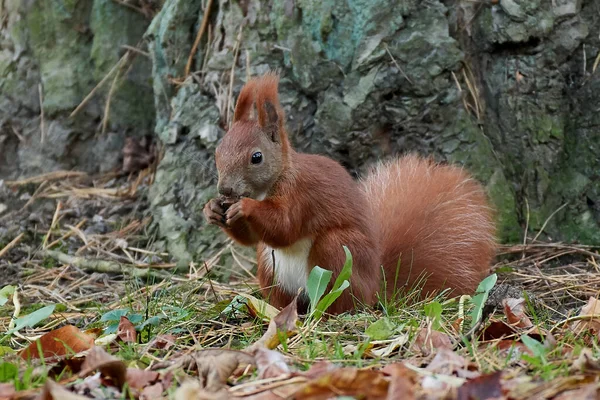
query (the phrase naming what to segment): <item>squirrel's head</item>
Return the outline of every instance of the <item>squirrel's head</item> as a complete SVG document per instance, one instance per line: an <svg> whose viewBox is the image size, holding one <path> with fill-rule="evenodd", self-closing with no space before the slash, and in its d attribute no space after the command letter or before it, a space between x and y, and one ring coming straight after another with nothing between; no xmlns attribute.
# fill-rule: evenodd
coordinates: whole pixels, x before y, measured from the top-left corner
<svg viewBox="0 0 600 400"><path fill-rule="evenodd" d="M278 100L278 77L274 74L267 74L261 77L252 79L246 83L241 92L237 102L232 125L217 148L215 156L219 179L218 184L218 191L224 197L234 200L245 197L261 200L266 198L288 164L290 146L285 129L285 117ZM256 109L256 119L250 119L253 105Z"/></svg>

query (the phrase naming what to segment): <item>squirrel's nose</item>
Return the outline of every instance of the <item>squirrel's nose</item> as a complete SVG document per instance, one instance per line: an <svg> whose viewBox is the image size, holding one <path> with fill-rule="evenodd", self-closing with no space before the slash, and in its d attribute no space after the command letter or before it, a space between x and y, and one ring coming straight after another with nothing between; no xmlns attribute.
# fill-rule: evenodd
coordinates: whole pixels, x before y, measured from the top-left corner
<svg viewBox="0 0 600 400"><path fill-rule="evenodd" d="M232 187L223 185L219 185L218 190L220 194L226 197L230 197L232 195L233 191Z"/></svg>

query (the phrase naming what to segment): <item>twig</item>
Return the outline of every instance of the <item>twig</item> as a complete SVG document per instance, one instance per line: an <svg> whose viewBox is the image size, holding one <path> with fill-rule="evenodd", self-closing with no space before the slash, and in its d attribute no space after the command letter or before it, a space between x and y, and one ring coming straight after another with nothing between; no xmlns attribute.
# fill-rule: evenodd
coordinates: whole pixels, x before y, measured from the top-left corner
<svg viewBox="0 0 600 400"><path fill-rule="evenodd" d="M392 61L405 78L411 85L414 85L413 81L408 77L404 71L397 62L391 53L387 45L388 44L384 44L386 50Z"/></svg>
<svg viewBox="0 0 600 400"><path fill-rule="evenodd" d="M48 256L62 263L72 265L83 270L104 273L118 273L129 274L135 277L143 277L149 274L152 275L163 278L168 278L169 275L159 271L152 270L150 266L142 268L111 261L98 259L88 259L81 257L76 257L60 252L46 249L41 251L43 255Z"/></svg>
<svg viewBox="0 0 600 400"><path fill-rule="evenodd" d="M133 46L127 45L121 45L121 48L125 49L130 51L144 56L148 58L152 58L151 57L149 53L138 48Z"/></svg>
<svg viewBox="0 0 600 400"><path fill-rule="evenodd" d="M552 217L565 207L568 203L565 203L557 209L547 218L542 226L539 231L533 239L532 242L535 242L537 239L541 234L545 228L547 224L552 218Z"/></svg>
<svg viewBox="0 0 600 400"><path fill-rule="evenodd" d="M205 275L209 283L209 285L213 294L215 299L215 303L219 303L219 299L212 283L212 281L209 276L209 270L206 261L202 264L204 265L206 271L206 275Z"/></svg>
<svg viewBox="0 0 600 400"><path fill-rule="evenodd" d="M104 77L90 92L82 101L73 111L69 116L70 119L75 116L87 103L91 99L98 89L104 85L104 84L123 62L129 55L129 51L127 51L111 69Z"/></svg>
<svg viewBox="0 0 600 400"><path fill-rule="evenodd" d="M47 246L48 241L50 237L51 233L55 226L57 222L62 205L61 201L58 201L57 205L51 224L45 237L42 244L42 248L45 249Z"/></svg>
<svg viewBox="0 0 600 400"><path fill-rule="evenodd" d="M9 251L20 242L24 235L24 233L21 233L16 237L9 243L0 250L0 258L4 256Z"/></svg>
<svg viewBox="0 0 600 400"><path fill-rule="evenodd" d="M32 183L40 183L46 181L62 179L73 177L80 177L88 175L84 172L72 171L56 171L52 172L17 181L7 181L4 183L8 186L17 186L24 185Z"/></svg>
<svg viewBox="0 0 600 400"><path fill-rule="evenodd" d="M184 75L184 80L189 75L194 56L198 48L199 44L208 24L209 17L212 4L212 0L208 0L207 4L205 8L201 26L197 34L191 50L186 65Z"/></svg>
<svg viewBox="0 0 600 400"><path fill-rule="evenodd" d="M236 39L236 43L234 49L234 57L230 73L230 77L228 95L227 99L226 114L226 123L228 127L230 124L230 109L232 108L233 100L232 96L233 94L233 85L235 74L235 67L237 62L242 35L243 25L240 25L239 31Z"/></svg>
<svg viewBox="0 0 600 400"><path fill-rule="evenodd" d="M120 76L121 68L118 68L116 73L113 79L108 93L103 116L102 127L102 135L106 132L107 125L108 125L110 110L111 100L115 90L117 82ZM127 62L129 51L125 52L125 58L121 66Z"/></svg>

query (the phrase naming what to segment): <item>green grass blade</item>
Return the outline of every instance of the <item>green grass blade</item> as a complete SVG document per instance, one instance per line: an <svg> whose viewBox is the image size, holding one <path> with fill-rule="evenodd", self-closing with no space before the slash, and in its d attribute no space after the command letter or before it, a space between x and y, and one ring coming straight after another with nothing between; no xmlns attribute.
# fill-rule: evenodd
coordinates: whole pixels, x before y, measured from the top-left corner
<svg viewBox="0 0 600 400"><path fill-rule="evenodd" d="M476 292L477 294L470 301L475 305L471 313L472 320L471 325L471 329L475 326L481 318L483 313L483 309L488 298L489 293L496 283L497 279L497 274L492 274L484 279L479 285Z"/></svg>
<svg viewBox="0 0 600 400"><path fill-rule="evenodd" d="M307 288L308 294L310 301L311 313L316 309L317 304L325 292L327 286L330 281L332 276L332 272L324 269L316 265L312 270L308 278L307 283Z"/></svg>

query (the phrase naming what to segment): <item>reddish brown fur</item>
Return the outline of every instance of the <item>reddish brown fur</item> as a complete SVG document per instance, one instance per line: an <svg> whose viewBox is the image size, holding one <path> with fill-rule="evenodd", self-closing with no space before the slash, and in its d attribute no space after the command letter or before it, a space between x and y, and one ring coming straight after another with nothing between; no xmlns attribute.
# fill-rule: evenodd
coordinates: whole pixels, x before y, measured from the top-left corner
<svg viewBox="0 0 600 400"><path fill-rule="evenodd" d="M248 163L249 152L257 146L267 146L271 158L275 157L281 165L268 171L276 176L262 201L244 196L225 213L214 200L205 207L205 214L213 218L223 212L229 220L223 230L235 240L245 245L257 244L258 278L264 294L272 304L281 307L287 305L295 293L289 293L273 285L273 274L265 248L286 248L303 239L312 239L309 256L309 267L318 265L334 272L330 287L343 266L345 258L342 246L348 246L354 260L351 291L345 291L328 311L334 313L353 309L357 302L374 304L381 281L381 264L383 263L389 293L397 286L412 285L422 272L431 273L425 287L427 291L450 287L460 293L471 292L487 271L494 251L493 224L482 188L458 168L439 166L415 157L406 157L381 166L362 183L354 181L341 164L322 156L296 153L290 146L285 128L285 117L278 100L276 75L270 74L250 81L242 91L236 107L234 125L224 138L217 155L220 182L232 176L246 184L254 170ZM249 120L249 112L254 100L257 106L258 121ZM393 282L398 258L402 253L402 265L397 283ZM279 137L270 137L274 125ZM273 140L265 143L265 136Z"/></svg>
<svg viewBox="0 0 600 400"><path fill-rule="evenodd" d="M480 281L489 273L490 264L495 252L495 229L492 213L482 186L472 179L462 170L456 167L440 164L411 155L377 166L364 182L363 187L374 211L375 222L383 244L382 262L388 287L388 296L392 295L394 290L414 286L419 278L427 278L422 287L425 294L445 288L453 288L453 294L473 293Z"/></svg>

